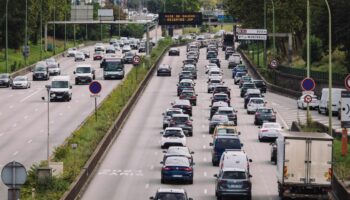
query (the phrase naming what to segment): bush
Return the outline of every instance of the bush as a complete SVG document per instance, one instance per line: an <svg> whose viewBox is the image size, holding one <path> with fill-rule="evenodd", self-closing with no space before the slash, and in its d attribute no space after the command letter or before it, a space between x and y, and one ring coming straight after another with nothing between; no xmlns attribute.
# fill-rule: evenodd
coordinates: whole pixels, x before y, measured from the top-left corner
<svg viewBox="0 0 350 200"><path fill-rule="evenodd" d="M311 37L310 35L310 63L312 63L317 62L321 60L323 51L322 50L322 43L321 39L317 38L317 37L312 35ZM307 44L305 41L303 48L302 57L305 62L307 62Z"/></svg>

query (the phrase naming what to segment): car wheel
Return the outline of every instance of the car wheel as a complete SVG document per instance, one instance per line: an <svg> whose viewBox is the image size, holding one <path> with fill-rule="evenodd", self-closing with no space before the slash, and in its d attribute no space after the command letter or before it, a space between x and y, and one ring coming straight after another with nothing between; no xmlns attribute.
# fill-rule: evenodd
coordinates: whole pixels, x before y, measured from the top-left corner
<svg viewBox="0 0 350 200"><path fill-rule="evenodd" d="M189 182L189 184L193 184L193 180L192 178Z"/></svg>
<svg viewBox="0 0 350 200"><path fill-rule="evenodd" d="M165 184L165 181L162 177L161 180L161 184Z"/></svg>
<svg viewBox="0 0 350 200"><path fill-rule="evenodd" d="M254 124L255 125L257 125L257 121L255 119Z"/></svg>
<svg viewBox="0 0 350 200"><path fill-rule="evenodd" d="M258 138L259 142L262 142L262 138L261 140L260 135Z"/></svg>
<svg viewBox="0 0 350 200"><path fill-rule="evenodd" d="M319 107L318 109L318 113L321 114L321 111Z"/></svg>

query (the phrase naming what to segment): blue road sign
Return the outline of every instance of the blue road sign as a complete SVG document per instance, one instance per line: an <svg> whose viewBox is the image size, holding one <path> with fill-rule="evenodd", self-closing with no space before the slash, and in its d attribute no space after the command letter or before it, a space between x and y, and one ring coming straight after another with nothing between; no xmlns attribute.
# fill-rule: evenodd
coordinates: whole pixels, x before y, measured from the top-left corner
<svg viewBox="0 0 350 200"><path fill-rule="evenodd" d="M102 89L102 85L97 81L92 81L89 85L89 89L92 94L99 94Z"/></svg>
<svg viewBox="0 0 350 200"><path fill-rule="evenodd" d="M313 91L316 85L314 80L311 78L306 78L301 81L301 86L304 91Z"/></svg>

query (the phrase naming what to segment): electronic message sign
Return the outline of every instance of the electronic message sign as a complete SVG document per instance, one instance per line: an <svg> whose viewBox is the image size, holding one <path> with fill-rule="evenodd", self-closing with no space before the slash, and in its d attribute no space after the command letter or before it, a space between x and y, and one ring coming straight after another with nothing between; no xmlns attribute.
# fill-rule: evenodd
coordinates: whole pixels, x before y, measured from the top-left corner
<svg viewBox="0 0 350 200"><path fill-rule="evenodd" d="M200 12L187 12L183 13L159 13L159 25L202 25L202 13Z"/></svg>

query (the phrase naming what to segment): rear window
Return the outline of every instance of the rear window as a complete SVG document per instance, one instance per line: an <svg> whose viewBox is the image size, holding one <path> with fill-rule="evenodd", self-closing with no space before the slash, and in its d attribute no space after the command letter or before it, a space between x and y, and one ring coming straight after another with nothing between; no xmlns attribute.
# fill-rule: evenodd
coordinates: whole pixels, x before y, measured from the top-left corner
<svg viewBox="0 0 350 200"><path fill-rule="evenodd" d="M182 130L167 130L164 132L164 136L167 137L172 136L177 137L182 136L181 131Z"/></svg>
<svg viewBox="0 0 350 200"><path fill-rule="evenodd" d="M265 102L261 99L251 99L251 102L255 104L262 104Z"/></svg>
<svg viewBox="0 0 350 200"><path fill-rule="evenodd" d="M241 144L239 140L240 139L232 138L217 138L215 142L215 146L218 148L225 149L241 149Z"/></svg>
<svg viewBox="0 0 350 200"><path fill-rule="evenodd" d="M158 193L156 197L155 196L155 200L186 200L186 198L184 194L178 193Z"/></svg>
<svg viewBox="0 0 350 200"><path fill-rule="evenodd" d="M218 133L228 134L232 134L236 133L236 130L234 129L220 128L219 130L218 128Z"/></svg>
<svg viewBox="0 0 350 200"><path fill-rule="evenodd" d="M168 166L189 166L189 162L188 158L184 157L168 157L165 162L165 165Z"/></svg>
<svg viewBox="0 0 350 200"><path fill-rule="evenodd" d="M186 122L188 119L188 117L173 117L173 120L177 122Z"/></svg>
<svg viewBox="0 0 350 200"><path fill-rule="evenodd" d="M273 112L272 109L259 109L258 112L263 113L272 113Z"/></svg>
<svg viewBox="0 0 350 200"><path fill-rule="evenodd" d="M247 177L245 172L235 171L226 171L225 173L224 171L222 178L225 179L246 179Z"/></svg>
<svg viewBox="0 0 350 200"><path fill-rule="evenodd" d="M165 114L168 116L172 116L174 114L181 114L181 111L175 110L171 110L173 111L169 111Z"/></svg>

